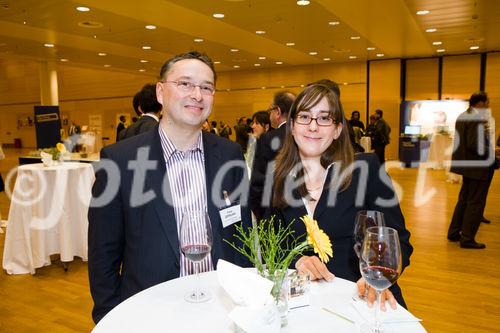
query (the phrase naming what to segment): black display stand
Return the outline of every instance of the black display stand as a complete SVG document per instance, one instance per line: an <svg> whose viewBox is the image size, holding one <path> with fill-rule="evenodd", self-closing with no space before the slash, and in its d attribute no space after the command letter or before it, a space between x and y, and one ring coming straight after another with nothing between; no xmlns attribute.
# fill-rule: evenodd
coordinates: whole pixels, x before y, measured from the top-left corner
<svg viewBox="0 0 500 333"><path fill-rule="evenodd" d="M59 106L34 106L34 113L36 133L37 145L37 149L48 148L56 146L57 143L61 141L61 136L60 132L61 128L61 123L59 113Z"/></svg>
<svg viewBox="0 0 500 333"><path fill-rule="evenodd" d="M430 140L421 138L418 136L402 136L399 140L399 160L403 163L405 167L409 168L414 167L414 168L419 167L420 162L425 162L427 159L430 146Z"/></svg>

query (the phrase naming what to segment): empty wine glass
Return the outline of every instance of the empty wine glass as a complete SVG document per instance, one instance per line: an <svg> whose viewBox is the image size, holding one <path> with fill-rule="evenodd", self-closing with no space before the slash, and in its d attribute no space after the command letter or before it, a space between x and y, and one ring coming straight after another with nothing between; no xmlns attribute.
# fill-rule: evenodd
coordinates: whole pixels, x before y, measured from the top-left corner
<svg viewBox="0 0 500 333"><path fill-rule="evenodd" d="M370 286L376 290L377 297L377 301L375 305L375 323L365 323L361 328L361 332L383 333L379 316L380 309L380 296L382 291L390 287L397 279L401 273L402 265L401 251L398 233L394 228L378 226L367 228L360 254L360 271L365 280Z"/></svg>
<svg viewBox="0 0 500 333"><path fill-rule="evenodd" d="M361 247L363 243L364 238L366 229L377 226L385 226L384 214L382 212L374 210L363 210L357 212L355 221L354 232L354 249L359 259Z"/></svg>
<svg viewBox="0 0 500 333"><path fill-rule="evenodd" d="M194 263L196 275L196 289L187 293L184 297L186 301L196 303L208 301L211 297L209 293L199 288L199 268L201 261L211 252L213 238L210 219L207 213L202 211L190 211L184 213L181 224L180 231L180 247L186 258Z"/></svg>

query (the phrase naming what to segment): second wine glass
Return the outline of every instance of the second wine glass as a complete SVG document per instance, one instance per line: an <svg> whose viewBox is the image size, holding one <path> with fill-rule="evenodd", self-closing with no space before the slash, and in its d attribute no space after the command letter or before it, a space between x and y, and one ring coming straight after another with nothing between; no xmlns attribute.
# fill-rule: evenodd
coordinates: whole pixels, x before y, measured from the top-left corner
<svg viewBox="0 0 500 333"><path fill-rule="evenodd" d="M384 214L382 212L374 210L363 210L357 212L355 221L354 232L354 249L359 259L361 247L365 236L366 229L377 226L385 226Z"/></svg>
<svg viewBox="0 0 500 333"><path fill-rule="evenodd" d="M213 238L211 224L208 214L202 211L189 211L184 213L181 224L180 231L180 244L181 250L186 258L194 264L196 279L196 289L187 293L185 296L185 300L189 302L196 303L208 301L212 297L207 291L199 289L199 267L201 262L210 254L212 246Z"/></svg>

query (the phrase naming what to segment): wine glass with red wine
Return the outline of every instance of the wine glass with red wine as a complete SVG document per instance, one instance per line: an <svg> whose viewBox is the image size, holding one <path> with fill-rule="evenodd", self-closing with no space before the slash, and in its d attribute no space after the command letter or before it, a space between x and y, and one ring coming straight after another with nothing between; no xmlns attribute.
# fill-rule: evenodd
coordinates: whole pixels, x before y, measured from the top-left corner
<svg viewBox="0 0 500 333"><path fill-rule="evenodd" d="M380 296L382 291L390 287L398 278L401 272L402 266L402 262L400 245L398 233L395 229L387 227L378 226L367 228L361 249L359 261L361 274L369 285L376 290L377 297L377 301L375 305L375 323L365 325L360 328L362 332L384 333L379 319L380 303Z"/></svg>
<svg viewBox="0 0 500 333"><path fill-rule="evenodd" d="M382 212L374 210L363 210L357 212L355 221L354 234L354 249L359 259L362 244L364 239L366 229L377 226L385 226L384 214Z"/></svg>
<svg viewBox="0 0 500 333"><path fill-rule="evenodd" d="M212 246L213 238L210 219L207 213L202 211L189 211L184 213L181 224L180 231L180 244L181 250L186 258L193 262L196 274L196 289L187 293L184 298L187 302L198 303L207 301L212 297L207 291L199 289L199 267L201 262L210 254Z"/></svg>

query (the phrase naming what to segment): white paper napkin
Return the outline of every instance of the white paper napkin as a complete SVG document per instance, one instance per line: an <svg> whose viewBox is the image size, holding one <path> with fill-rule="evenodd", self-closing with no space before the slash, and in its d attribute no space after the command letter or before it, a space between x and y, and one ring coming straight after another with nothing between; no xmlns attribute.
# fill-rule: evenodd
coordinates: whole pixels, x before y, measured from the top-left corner
<svg viewBox="0 0 500 333"><path fill-rule="evenodd" d="M281 324L279 313L271 293L273 285L271 281L266 279L255 273L220 259L217 265L217 272L219 283L232 299L236 306L229 314L230 319L240 328L248 333L272 333L279 332Z"/></svg>
<svg viewBox="0 0 500 333"><path fill-rule="evenodd" d="M380 321L387 324L395 323L416 322L422 321L423 320L414 316L409 312L398 304L397 305L396 309L392 309L388 303L386 303L386 311L379 311ZM367 302L363 300L352 300L351 304L355 309L365 320L370 322L374 321L375 310L373 307L369 309Z"/></svg>
<svg viewBox="0 0 500 333"><path fill-rule="evenodd" d="M51 166L53 164L52 155L48 153L41 151L40 153L42 161L42 163L46 166Z"/></svg>

